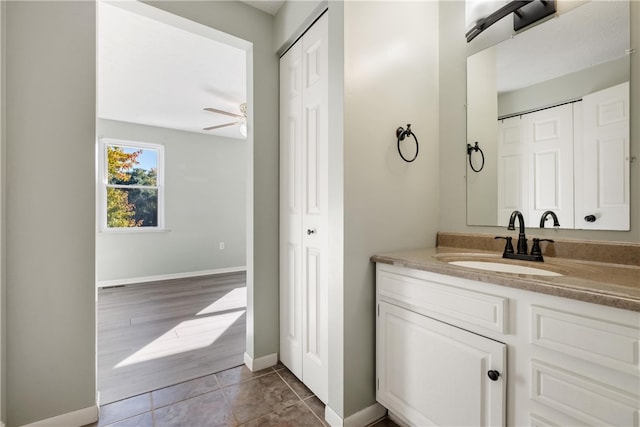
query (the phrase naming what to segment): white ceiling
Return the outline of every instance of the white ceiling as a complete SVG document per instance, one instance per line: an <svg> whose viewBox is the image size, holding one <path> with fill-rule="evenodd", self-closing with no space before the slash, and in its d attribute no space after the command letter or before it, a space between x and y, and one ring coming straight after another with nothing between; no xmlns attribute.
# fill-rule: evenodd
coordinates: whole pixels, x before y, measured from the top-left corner
<svg viewBox="0 0 640 427"><path fill-rule="evenodd" d="M630 45L629 22L629 3L618 1L591 1L544 23L518 34L514 37L497 45L497 70L498 92L500 93L528 86L625 56Z"/></svg>
<svg viewBox="0 0 640 427"><path fill-rule="evenodd" d="M205 132L202 128L235 121L233 117L202 111L205 106L240 114L239 105L246 101L246 51L215 40L217 31L205 27L194 32L179 28L122 8L116 4L99 3L98 68L98 117L102 118L200 133L220 135L235 138L243 138L237 125Z"/></svg>

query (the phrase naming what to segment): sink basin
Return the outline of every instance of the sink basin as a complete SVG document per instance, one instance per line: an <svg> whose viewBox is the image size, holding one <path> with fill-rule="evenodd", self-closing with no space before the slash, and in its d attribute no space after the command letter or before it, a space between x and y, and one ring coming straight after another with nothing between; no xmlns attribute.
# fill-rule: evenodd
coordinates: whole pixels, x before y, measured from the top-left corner
<svg viewBox="0 0 640 427"><path fill-rule="evenodd" d="M562 276L562 274L548 270L516 264L497 262L466 260L460 260L456 261L448 261L449 264L470 268L488 271L518 274L522 274L544 276Z"/></svg>

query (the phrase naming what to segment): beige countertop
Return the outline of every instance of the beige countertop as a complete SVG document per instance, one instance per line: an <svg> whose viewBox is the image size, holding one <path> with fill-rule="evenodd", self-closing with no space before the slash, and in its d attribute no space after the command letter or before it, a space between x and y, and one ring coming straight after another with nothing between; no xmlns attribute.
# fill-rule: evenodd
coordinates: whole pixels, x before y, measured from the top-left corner
<svg viewBox="0 0 640 427"><path fill-rule="evenodd" d="M541 263L537 262L502 259L501 253L455 247L441 247L395 252L376 255L371 258L374 262L405 267L510 287L635 311L640 311L640 266L634 265L614 264L590 261L575 260L545 256L545 261ZM459 258L515 264L554 271L562 276L543 276L524 274L504 273L474 269L450 264L448 262Z"/></svg>

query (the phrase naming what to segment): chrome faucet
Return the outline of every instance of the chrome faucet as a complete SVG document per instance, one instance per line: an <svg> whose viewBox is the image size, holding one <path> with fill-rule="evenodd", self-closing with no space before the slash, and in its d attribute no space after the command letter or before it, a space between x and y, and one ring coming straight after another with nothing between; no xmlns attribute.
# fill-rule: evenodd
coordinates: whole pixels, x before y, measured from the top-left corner
<svg viewBox="0 0 640 427"><path fill-rule="evenodd" d="M553 220L553 226L556 227L560 227L560 225L558 219L556 215L553 211L549 210L543 213L540 220L540 228L544 228L546 220L548 219L548 216L551 216Z"/></svg>
<svg viewBox="0 0 640 427"><path fill-rule="evenodd" d="M510 217L508 226L507 230L515 230L515 221L517 217L519 224L519 233L517 245L517 254L527 254L527 241L525 233L525 225L523 216L521 212L517 210L514 210Z"/></svg>

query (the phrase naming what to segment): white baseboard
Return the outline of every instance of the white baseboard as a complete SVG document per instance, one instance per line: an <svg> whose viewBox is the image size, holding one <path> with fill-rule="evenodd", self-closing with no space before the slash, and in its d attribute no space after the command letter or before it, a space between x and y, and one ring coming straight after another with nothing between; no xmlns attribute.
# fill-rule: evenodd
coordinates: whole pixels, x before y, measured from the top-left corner
<svg viewBox="0 0 640 427"><path fill-rule="evenodd" d="M385 407L376 402L372 405L344 419L328 406L325 406L325 420L331 427L364 427L384 417L387 411Z"/></svg>
<svg viewBox="0 0 640 427"><path fill-rule="evenodd" d="M80 427L98 421L99 409L96 405L90 407L75 411L60 415L50 418L25 425L21 427L57 427L61 426L76 427ZM2 427L4 427L3 423Z"/></svg>
<svg viewBox="0 0 640 427"><path fill-rule="evenodd" d="M330 405L326 405L325 408L325 421L332 427L343 427L344 423L344 422L341 416L339 415L328 406Z"/></svg>
<svg viewBox="0 0 640 427"><path fill-rule="evenodd" d="M112 286L128 285L129 284L150 282L154 281L178 279L185 278L203 276L235 272L246 271L246 266L240 266L236 267L232 267L209 270L205 270L190 272L176 273L160 275L138 277L132 278L108 280L97 281L96 284L98 288Z"/></svg>
<svg viewBox="0 0 640 427"><path fill-rule="evenodd" d="M274 353L269 355L254 359L247 353L245 351L244 356L244 363L252 372L268 368L277 364L278 360L278 354Z"/></svg>

